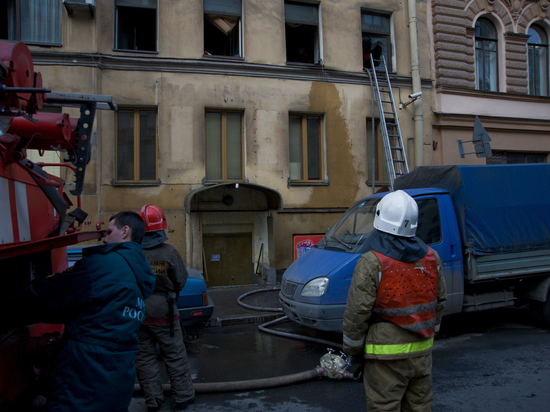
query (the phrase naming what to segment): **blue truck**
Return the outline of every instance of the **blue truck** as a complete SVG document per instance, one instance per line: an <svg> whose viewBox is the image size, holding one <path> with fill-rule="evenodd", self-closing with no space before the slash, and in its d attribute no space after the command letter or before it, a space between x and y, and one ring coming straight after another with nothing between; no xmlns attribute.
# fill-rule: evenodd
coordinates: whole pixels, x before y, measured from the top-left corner
<svg viewBox="0 0 550 412"><path fill-rule="evenodd" d="M518 165L450 166L423 166L395 180L394 189L404 190L416 200L419 208L419 221L417 236L439 253L442 260L448 295L444 315L518 305L529 304L535 317L550 327L550 303L548 293L550 286L550 164L522 164ZM373 230L373 219L377 204L388 191L367 197L353 204L326 234L320 242L292 264L283 275L279 299L284 312L291 320L306 326L325 331L342 332L343 316L353 272L360 256L369 250L369 235Z"/></svg>

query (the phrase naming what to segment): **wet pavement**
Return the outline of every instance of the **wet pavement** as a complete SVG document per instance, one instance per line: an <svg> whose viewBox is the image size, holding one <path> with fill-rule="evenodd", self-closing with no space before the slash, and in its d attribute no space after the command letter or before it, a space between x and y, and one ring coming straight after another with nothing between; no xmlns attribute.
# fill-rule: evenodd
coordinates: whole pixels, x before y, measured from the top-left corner
<svg viewBox="0 0 550 412"><path fill-rule="evenodd" d="M303 336L307 339L317 339L320 343L301 340L259 331L259 327L284 316L278 300L279 288L254 285L249 286L212 288L207 291L214 304L214 313L204 327L186 327L185 343L194 384L257 380L285 376L312 370L319 365L320 358L326 353L329 346L339 354L338 344L341 344L341 335L325 333L302 327L288 320L265 328L279 333ZM129 409L130 412L145 412L147 409L140 393L136 392ZM163 383L169 383L168 377L162 372ZM171 399L167 395L167 403L172 403ZM210 396L201 394L196 397ZM168 406L164 409L170 411Z"/></svg>
<svg viewBox="0 0 550 412"><path fill-rule="evenodd" d="M434 403L431 409L435 412L471 412L540 411L547 410L550 403L550 393L547 389L550 384L550 331L535 324L524 307L446 317L434 345ZM253 311L238 305L237 299L248 292L265 289L259 286L248 286L237 288L214 288L208 291L215 303L214 315L206 327L188 328L185 339L194 383L200 384L254 380L294 374L315 369L329 346L338 354L341 335L321 332L289 322L273 325L269 329L317 340L317 342L290 338L260 331L259 327L263 322L284 314L265 311ZM189 406L189 411L206 410L220 412L243 410L254 412L272 411L279 412L339 412L343 410L366 411L366 402L362 383L315 378L305 381L279 387L225 392L197 392L195 403ZM241 299L247 306L278 307L278 290L269 290L248 295ZM130 412L147 412L142 395L137 391L129 408ZM173 400L167 395L167 404L162 411L172 411ZM163 374L164 383L168 383L168 378Z"/></svg>

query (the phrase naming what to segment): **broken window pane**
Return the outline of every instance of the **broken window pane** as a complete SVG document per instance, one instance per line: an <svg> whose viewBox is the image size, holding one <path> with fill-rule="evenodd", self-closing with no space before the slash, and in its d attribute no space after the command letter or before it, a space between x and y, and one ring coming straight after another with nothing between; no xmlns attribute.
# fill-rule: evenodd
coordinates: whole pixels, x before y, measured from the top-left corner
<svg viewBox="0 0 550 412"><path fill-rule="evenodd" d="M391 71L391 59L390 24L390 16L381 14L366 12L362 12L361 17L362 36L363 58L363 67L369 70L371 66L370 59L371 54L377 69L382 69L381 56L384 56L388 70Z"/></svg>
<svg viewBox="0 0 550 412"><path fill-rule="evenodd" d="M204 55L226 56L241 57L241 0L229 0L225 1L219 0L204 0Z"/></svg>

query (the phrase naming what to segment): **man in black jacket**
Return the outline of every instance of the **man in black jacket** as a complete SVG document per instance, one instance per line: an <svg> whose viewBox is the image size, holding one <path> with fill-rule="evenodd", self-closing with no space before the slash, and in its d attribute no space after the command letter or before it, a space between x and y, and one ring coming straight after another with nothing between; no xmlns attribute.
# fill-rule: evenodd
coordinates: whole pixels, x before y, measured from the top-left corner
<svg viewBox="0 0 550 412"><path fill-rule="evenodd" d="M156 412L161 408L164 402L164 397L157 358L157 343L160 347L169 378L175 402L175 410L180 411L186 409L188 405L194 401L194 390L176 304L178 295L185 285L188 274L181 256L173 246L166 243L167 238L164 231L167 227L165 213L157 206L148 204L141 208L140 215L145 220L146 232L145 237L142 243L143 250L155 274L156 280L155 289L152 296L146 300L146 316L138 335L139 344L136 365L137 376L144 393L149 412Z"/></svg>

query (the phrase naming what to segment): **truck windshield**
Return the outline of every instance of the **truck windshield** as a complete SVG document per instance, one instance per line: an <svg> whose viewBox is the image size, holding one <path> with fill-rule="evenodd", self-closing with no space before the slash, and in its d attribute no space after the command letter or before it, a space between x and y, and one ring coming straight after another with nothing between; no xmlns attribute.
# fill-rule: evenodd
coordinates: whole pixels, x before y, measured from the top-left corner
<svg viewBox="0 0 550 412"><path fill-rule="evenodd" d="M351 251L356 249L374 229L373 225L374 215L377 203L382 199L377 198L361 202L351 207L336 223L327 233L323 239L318 245L319 248L332 248L343 249L347 251Z"/></svg>

